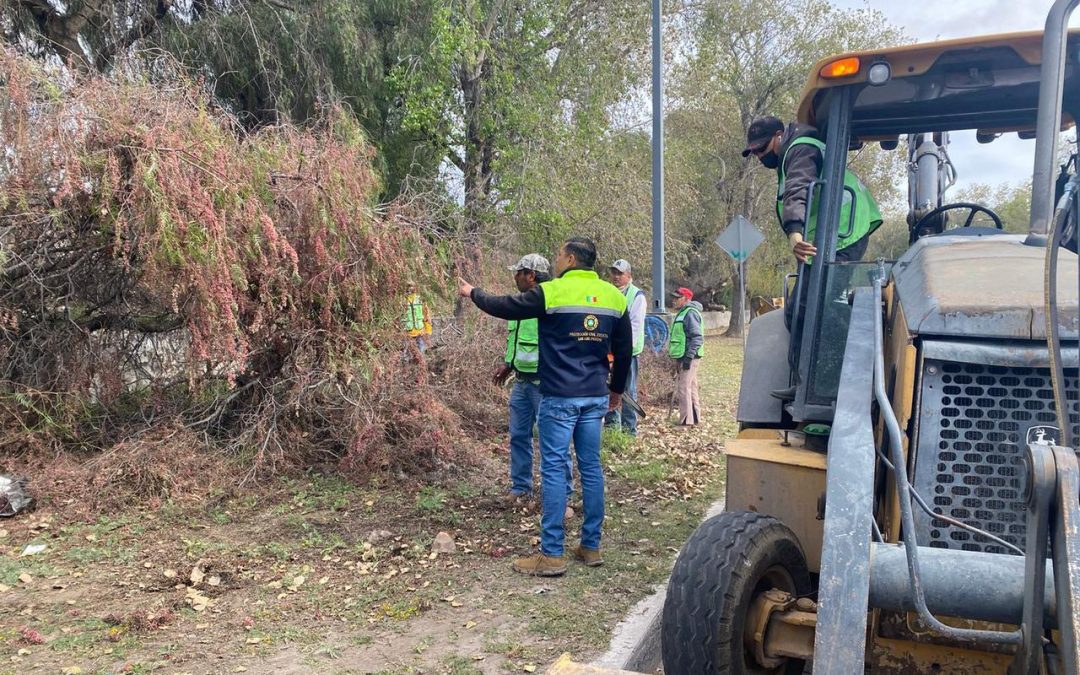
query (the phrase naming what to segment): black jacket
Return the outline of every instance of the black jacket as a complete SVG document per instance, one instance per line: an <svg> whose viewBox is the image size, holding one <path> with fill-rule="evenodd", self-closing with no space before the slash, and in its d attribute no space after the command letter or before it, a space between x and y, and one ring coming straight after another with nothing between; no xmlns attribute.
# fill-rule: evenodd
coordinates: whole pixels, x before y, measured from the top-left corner
<svg viewBox="0 0 1080 675"><path fill-rule="evenodd" d="M797 232L804 232L807 209L807 189L811 182L819 177L823 161L822 153L814 146L807 144L798 144L788 152L793 140L805 136L818 137L817 130L812 127L796 123L789 124L781 138L780 159L784 161L785 184L782 197L783 205L780 219L782 228L787 235Z"/></svg>
<svg viewBox="0 0 1080 675"><path fill-rule="evenodd" d="M606 328L602 316L598 330L590 335L590 340L583 340L571 334L581 330L582 315L567 313L547 313L543 286L539 285L524 293L502 296L491 295L479 289L472 290L471 298L478 308L495 317L508 320L538 319L540 359L538 371L541 393L547 396L572 397L590 397L607 395L609 391L623 394L631 363L633 343L629 312L625 312L617 319L612 321L609 335L604 335ZM609 368L607 356L609 352L615 356L608 385Z"/></svg>

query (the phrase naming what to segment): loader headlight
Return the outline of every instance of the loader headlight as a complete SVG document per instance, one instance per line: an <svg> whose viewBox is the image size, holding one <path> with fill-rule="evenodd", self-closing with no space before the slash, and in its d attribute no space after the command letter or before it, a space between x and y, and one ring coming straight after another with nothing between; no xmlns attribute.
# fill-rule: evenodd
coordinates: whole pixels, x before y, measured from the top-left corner
<svg viewBox="0 0 1080 675"><path fill-rule="evenodd" d="M870 84L876 86L880 86L888 82L891 78L891 69L888 63L884 62L878 62L871 65L867 73L867 78Z"/></svg>

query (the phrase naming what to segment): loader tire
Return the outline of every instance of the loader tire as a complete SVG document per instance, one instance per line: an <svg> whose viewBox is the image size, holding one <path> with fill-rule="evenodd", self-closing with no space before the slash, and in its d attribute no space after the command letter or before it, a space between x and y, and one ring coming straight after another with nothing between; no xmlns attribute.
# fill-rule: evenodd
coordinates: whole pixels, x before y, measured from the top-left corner
<svg viewBox="0 0 1080 675"><path fill-rule="evenodd" d="M697 675L716 674L743 675L767 673L802 674L805 663L792 658L776 669L762 667L744 645L743 636L747 612L755 595L775 587L799 597L812 593L812 583L801 546L791 530L773 517L751 512L723 512L701 524L685 544L677 560L670 578L662 616L661 649L665 675Z"/></svg>

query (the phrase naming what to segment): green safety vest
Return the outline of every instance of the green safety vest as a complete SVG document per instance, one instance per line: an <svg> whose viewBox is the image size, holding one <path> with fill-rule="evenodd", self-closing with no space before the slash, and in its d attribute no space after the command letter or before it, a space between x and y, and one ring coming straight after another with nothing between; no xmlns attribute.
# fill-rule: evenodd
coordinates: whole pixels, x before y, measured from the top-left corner
<svg viewBox="0 0 1080 675"><path fill-rule="evenodd" d="M633 283L629 283L624 292L627 302L627 311L629 312L638 295L644 295L644 291L637 287ZM632 356L638 356L644 351L644 324L640 334L634 336L633 341Z"/></svg>
<svg viewBox="0 0 1080 675"><path fill-rule="evenodd" d="M554 280L541 283L545 305L545 315L539 323L541 358L541 390L543 395L566 397L607 396L608 390L610 341L616 325L626 311L626 297L614 285L599 279L594 270L570 269Z"/></svg>
<svg viewBox="0 0 1080 675"><path fill-rule="evenodd" d="M685 306L676 316L672 325L669 344L669 353L672 358L679 359L684 356L686 348L686 337L684 323L684 319L687 313L692 311L698 315L699 320L701 320L701 314L695 307ZM701 358L704 354L704 343L699 347L696 353L696 357Z"/></svg>
<svg viewBox="0 0 1080 675"><path fill-rule="evenodd" d="M856 198L854 220L851 227L851 205L852 195L848 190L844 189L839 223L838 236L836 251L842 250L875 231L883 222L879 207L868 189L853 171L845 169L844 185L856 194ZM783 199L785 183L784 163L788 152L796 145L804 144L815 146L824 156L825 144L816 138L804 136L796 139L790 143L781 160L778 175L777 202L777 214L782 223ZM816 194L810 195L809 210L805 222L805 240L812 243L815 237L818 208L818 200ZM807 263L812 263L812 257Z"/></svg>
<svg viewBox="0 0 1080 675"><path fill-rule="evenodd" d="M425 329L423 313L423 303L418 294L410 296L406 299L407 305L403 320L405 331L414 334L422 333Z"/></svg>
<svg viewBox="0 0 1080 675"><path fill-rule="evenodd" d="M517 372L525 374L534 374L538 371L539 359L539 348L538 325L537 319L518 320L508 321L508 336L505 362L512 365Z"/></svg>

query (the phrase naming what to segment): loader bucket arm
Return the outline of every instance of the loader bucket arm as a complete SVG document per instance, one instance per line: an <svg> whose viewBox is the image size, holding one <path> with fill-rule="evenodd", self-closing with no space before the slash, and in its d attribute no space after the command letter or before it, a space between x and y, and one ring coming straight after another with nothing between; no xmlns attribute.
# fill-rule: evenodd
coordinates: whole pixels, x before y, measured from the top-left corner
<svg viewBox="0 0 1080 675"><path fill-rule="evenodd" d="M869 288L856 289L828 454L824 539L820 575L818 615L814 654L814 672L825 675L863 672L869 588L871 531L873 514L875 453L871 411L874 353L874 313L880 311Z"/></svg>

